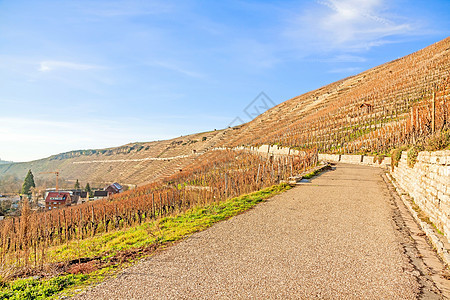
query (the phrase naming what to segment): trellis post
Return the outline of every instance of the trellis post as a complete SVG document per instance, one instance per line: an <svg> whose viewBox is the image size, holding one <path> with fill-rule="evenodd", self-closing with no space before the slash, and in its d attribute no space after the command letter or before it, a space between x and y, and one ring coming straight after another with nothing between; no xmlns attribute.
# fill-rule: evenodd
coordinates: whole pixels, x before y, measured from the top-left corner
<svg viewBox="0 0 450 300"><path fill-rule="evenodd" d="M436 132L435 131L435 122L436 108L435 101L436 93L437 92L433 91L432 98L432 133Z"/></svg>

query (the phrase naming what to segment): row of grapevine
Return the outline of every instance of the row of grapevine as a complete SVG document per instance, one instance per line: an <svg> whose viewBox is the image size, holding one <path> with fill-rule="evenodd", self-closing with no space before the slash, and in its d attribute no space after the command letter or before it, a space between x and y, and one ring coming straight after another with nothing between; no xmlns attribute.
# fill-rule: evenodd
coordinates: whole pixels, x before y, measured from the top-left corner
<svg viewBox="0 0 450 300"><path fill-rule="evenodd" d="M281 104L268 113L245 125L230 139L223 145L228 147L269 144L276 143L283 146L304 148L317 147L321 152L342 153L355 153L386 152L395 147L406 144L412 144L431 135L435 132L449 128L450 57L450 37L442 41L413 54L397 60L300 96Z"/></svg>
<svg viewBox="0 0 450 300"><path fill-rule="evenodd" d="M21 217L8 219L0 223L0 276L6 277L41 269L52 262L47 255L48 248L76 240L80 240L103 233L129 227L175 213L184 211L195 206L216 202L276 184L301 171L317 162L317 151L304 152L302 156L291 156L268 158L247 152L223 151L212 151L203 155L203 159L196 164L160 182L151 184L113 196L109 199L100 200L73 207L40 213L31 213L25 208Z"/></svg>

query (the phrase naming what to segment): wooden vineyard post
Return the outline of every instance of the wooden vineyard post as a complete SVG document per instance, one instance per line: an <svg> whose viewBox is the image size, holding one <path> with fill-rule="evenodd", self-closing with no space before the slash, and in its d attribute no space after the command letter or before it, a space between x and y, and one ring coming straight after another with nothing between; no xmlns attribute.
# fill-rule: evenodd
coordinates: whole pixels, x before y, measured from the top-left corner
<svg viewBox="0 0 450 300"><path fill-rule="evenodd" d="M414 114L414 108L415 107L411 106L411 125L412 141L414 145L415 143L415 131Z"/></svg>
<svg viewBox="0 0 450 300"><path fill-rule="evenodd" d="M258 187L259 176L260 174L260 169L261 165L259 163L258 168L256 179L256 183Z"/></svg>
<svg viewBox="0 0 450 300"><path fill-rule="evenodd" d="M82 229L83 225L82 214L81 209L77 210L79 211L79 218L78 227L79 233L78 231L79 235L79 239L83 239L83 227Z"/></svg>
<svg viewBox="0 0 450 300"><path fill-rule="evenodd" d="M152 201L151 214L153 219L156 219L155 202L154 204L154 195L152 192Z"/></svg>
<svg viewBox="0 0 450 300"><path fill-rule="evenodd" d="M292 158L289 158L290 164L290 177L294 176L293 175L293 163Z"/></svg>
<svg viewBox="0 0 450 300"><path fill-rule="evenodd" d="M105 206L103 206L103 216L104 216L103 220L105 229L105 233L109 232L108 231L108 225L107 221L106 210Z"/></svg>
<svg viewBox="0 0 450 300"><path fill-rule="evenodd" d="M437 92L433 91L432 100L432 133L435 133L435 124L436 108L436 102L435 104L436 93Z"/></svg>
<svg viewBox="0 0 450 300"><path fill-rule="evenodd" d="M168 214L171 214L169 213L173 212L173 193L172 195L172 199L169 195L169 192L167 191L166 193L168 210Z"/></svg>
<svg viewBox="0 0 450 300"><path fill-rule="evenodd" d="M115 207L115 229L119 228L120 223L118 222L120 222L118 214L118 208L116 204Z"/></svg>
<svg viewBox="0 0 450 300"><path fill-rule="evenodd" d="M68 234L68 228L66 216L65 210L63 210L64 227L65 242L68 244L69 239Z"/></svg>
<svg viewBox="0 0 450 300"><path fill-rule="evenodd" d="M159 212L159 216L162 217L163 210L162 209L163 203L161 193L159 193L160 205Z"/></svg>
<svg viewBox="0 0 450 300"><path fill-rule="evenodd" d="M228 182L227 173L225 173L225 199L229 198L228 197Z"/></svg>
<svg viewBox="0 0 450 300"><path fill-rule="evenodd" d="M91 206L91 234L93 237L95 234L96 230L95 223L96 225L95 221L94 206Z"/></svg>

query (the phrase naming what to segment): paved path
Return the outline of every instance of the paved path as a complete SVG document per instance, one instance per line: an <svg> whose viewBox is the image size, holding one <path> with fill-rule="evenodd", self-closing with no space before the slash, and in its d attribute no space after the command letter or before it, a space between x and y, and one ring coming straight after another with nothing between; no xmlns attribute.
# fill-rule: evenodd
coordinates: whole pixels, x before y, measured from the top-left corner
<svg viewBox="0 0 450 300"><path fill-rule="evenodd" d="M381 169L341 164L333 171L326 172L309 183L302 185L259 205L255 209L216 225L125 271L116 278L109 280L81 295L79 299L285 299L291 298L388 299L416 299L420 293L420 274L410 263L403 247L406 238L398 229L394 220L395 210L385 184L380 176Z"/></svg>

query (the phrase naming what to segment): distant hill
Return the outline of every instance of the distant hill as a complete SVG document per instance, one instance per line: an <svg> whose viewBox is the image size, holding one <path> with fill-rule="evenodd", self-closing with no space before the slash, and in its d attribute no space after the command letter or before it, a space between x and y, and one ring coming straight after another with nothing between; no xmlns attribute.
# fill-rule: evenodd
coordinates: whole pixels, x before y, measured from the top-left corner
<svg viewBox="0 0 450 300"><path fill-rule="evenodd" d="M14 162L10 161L5 161L0 159L0 165L3 164L10 164Z"/></svg>
<svg viewBox="0 0 450 300"><path fill-rule="evenodd" d="M77 178L83 186L88 182L93 186L102 186L109 183L115 182L132 185L140 185L171 174L197 159L200 154L210 149L223 140L227 130L219 130L209 132L194 134L169 140L140 143L132 143L114 148L83 150L72 151L51 156L43 159L27 162L0 164L0 179L8 174L22 179L30 168L35 176L49 180L54 178L54 174L39 174L43 172L60 171L60 179L75 183Z"/></svg>

